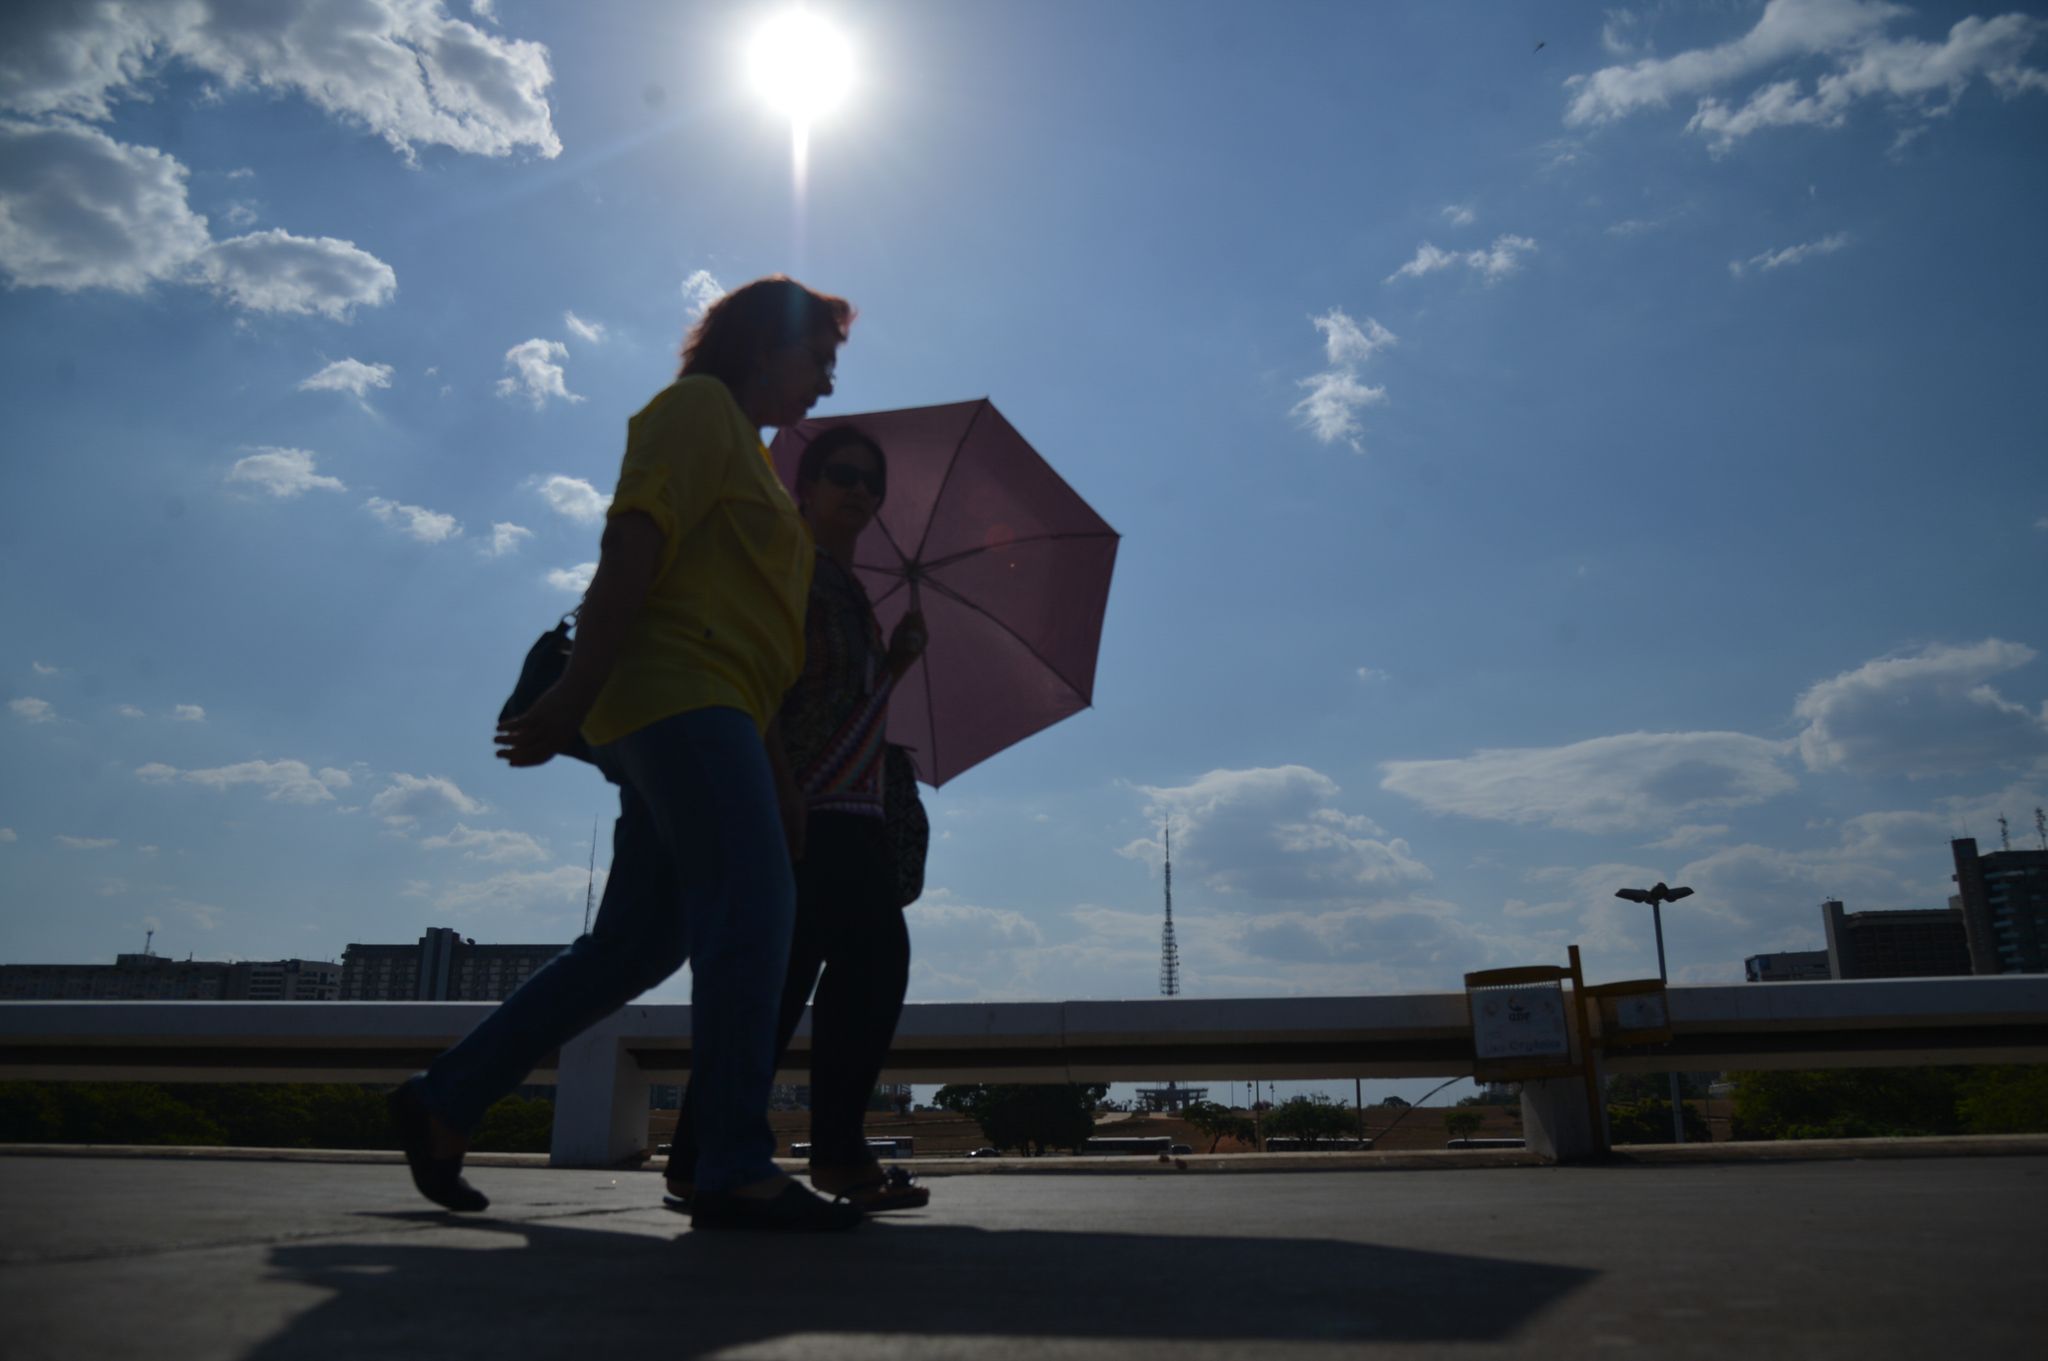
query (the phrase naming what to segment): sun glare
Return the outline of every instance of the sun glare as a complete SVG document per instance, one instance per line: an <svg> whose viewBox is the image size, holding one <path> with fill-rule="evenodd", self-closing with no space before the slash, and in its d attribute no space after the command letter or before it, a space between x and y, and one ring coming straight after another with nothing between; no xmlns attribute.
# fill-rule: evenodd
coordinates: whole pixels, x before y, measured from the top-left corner
<svg viewBox="0 0 2048 1361"><path fill-rule="evenodd" d="M751 43L747 65L756 91L774 107L787 115L800 134L814 121L834 110L846 97L853 79L852 49L844 35L828 22L803 8L789 10L764 24Z"/></svg>

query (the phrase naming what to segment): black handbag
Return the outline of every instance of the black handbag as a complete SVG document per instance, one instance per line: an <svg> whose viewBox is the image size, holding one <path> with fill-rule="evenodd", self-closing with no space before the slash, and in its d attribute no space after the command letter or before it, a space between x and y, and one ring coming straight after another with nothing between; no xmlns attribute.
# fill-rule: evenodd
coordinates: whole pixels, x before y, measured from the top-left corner
<svg viewBox="0 0 2048 1361"><path fill-rule="evenodd" d="M543 634L528 651L513 690L500 711L498 723L503 724L526 712L542 694L561 679L566 670L573 645L571 631L580 608L564 615L553 629ZM579 733L571 744L559 754L595 764L590 748Z"/></svg>
<svg viewBox="0 0 2048 1361"><path fill-rule="evenodd" d="M896 869L898 907L908 907L922 895L930 835L929 821L918 792L916 769L908 749L891 743L884 748L884 826L889 852Z"/></svg>

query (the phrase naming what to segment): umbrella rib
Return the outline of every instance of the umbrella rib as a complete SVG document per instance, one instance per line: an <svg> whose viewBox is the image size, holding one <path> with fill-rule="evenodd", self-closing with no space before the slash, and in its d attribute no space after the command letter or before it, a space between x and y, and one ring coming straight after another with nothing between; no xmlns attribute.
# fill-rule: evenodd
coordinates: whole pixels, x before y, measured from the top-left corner
<svg viewBox="0 0 2048 1361"><path fill-rule="evenodd" d="M1044 656L1036 646L987 609L963 596L941 582L928 580L929 587L984 617L1015 640L1051 674L1085 702L1092 703L1086 692L1065 675L1061 668Z"/></svg>
<svg viewBox="0 0 2048 1361"><path fill-rule="evenodd" d="M1114 530L1098 531L1065 531L1026 536L962 550L945 557L919 563L920 568L928 572L982 553L1033 543L1102 538L1120 539ZM890 571L885 567L879 567L875 570Z"/></svg>
<svg viewBox="0 0 2048 1361"><path fill-rule="evenodd" d="M918 545L917 553L921 555L942 502L953 473L957 467L961 453L985 411L992 407L987 398L981 399L947 462L945 474L931 502L931 510Z"/></svg>

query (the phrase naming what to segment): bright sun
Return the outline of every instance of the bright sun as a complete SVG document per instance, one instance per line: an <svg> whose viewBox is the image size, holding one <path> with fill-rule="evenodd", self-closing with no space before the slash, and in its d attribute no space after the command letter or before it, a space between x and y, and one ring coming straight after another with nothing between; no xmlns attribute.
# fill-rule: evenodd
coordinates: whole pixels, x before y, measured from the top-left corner
<svg viewBox="0 0 2048 1361"><path fill-rule="evenodd" d="M818 118L836 108L847 95L853 76L852 50L844 35L827 21L799 7L768 21L756 34L749 49L748 64L752 83L759 94L790 118L799 136Z"/></svg>

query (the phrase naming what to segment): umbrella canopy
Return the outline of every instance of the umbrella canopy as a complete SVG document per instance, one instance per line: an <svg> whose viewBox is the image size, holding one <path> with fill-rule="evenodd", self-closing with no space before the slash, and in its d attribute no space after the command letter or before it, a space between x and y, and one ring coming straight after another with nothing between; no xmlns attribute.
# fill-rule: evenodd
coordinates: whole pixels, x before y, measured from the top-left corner
<svg viewBox="0 0 2048 1361"><path fill-rule="evenodd" d="M985 399L954 404L809 420L779 432L771 450L777 472L793 492L801 453L818 435L839 426L858 426L885 452L888 466L887 499L856 547L855 564L886 635L913 603L925 613L930 644L922 659L899 683L891 699L887 740L910 749L922 779L935 787L1022 739L1091 704L1099 639L1119 537Z"/></svg>

